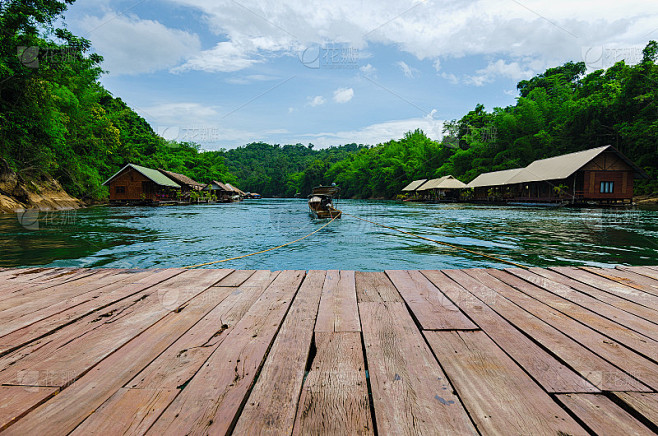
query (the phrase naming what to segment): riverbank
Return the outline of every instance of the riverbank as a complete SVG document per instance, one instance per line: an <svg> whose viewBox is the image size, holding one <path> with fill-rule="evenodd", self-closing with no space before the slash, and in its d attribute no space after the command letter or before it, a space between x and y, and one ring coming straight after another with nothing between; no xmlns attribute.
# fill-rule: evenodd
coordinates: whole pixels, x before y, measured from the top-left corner
<svg viewBox="0 0 658 436"><path fill-rule="evenodd" d="M69 195L61 186L58 182L50 177L43 177L42 180L24 180L10 168L4 159L0 159L0 213L14 213L18 211L30 209L37 209L41 211L77 209L85 206L84 202Z"/></svg>

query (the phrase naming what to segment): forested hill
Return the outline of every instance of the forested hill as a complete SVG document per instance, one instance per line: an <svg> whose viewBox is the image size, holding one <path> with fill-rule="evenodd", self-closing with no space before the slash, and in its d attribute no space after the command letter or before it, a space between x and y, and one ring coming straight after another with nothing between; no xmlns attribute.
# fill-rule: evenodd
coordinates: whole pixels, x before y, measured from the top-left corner
<svg viewBox="0 0 658 436"><path fill-rule="evenodd" d="M306 195L313 185L335 182L341 186L343 197L392 198L411 180L452 174L466 182L482 172L522 166L537 159L607 144L615 146L649 173L652 179L639 184L638 193L658 192L658 86L657 45L653 40L644 48L644 61L632 67L620 62L608 69L586 74L585 63L570 63L554 68L518 84L519 96L515 105L488 111L480 105L460 119L448 122L442 143L431 140L421 131L409 132L402 138L374 146L352 144L316 150L312 145L274 145L255 143L227 151L200 151L199 145L168 141L158 136L144 119L99 84L102 68L102 56L90 52L90 42L54 26L71 0L11 0L0 3L0 155L24 180L53 176L73 195L88 200L102 200L108 193L101 183L128 162L183 173L201 182L221 180L234 184L245 191L255 191L267 196Z"/></svg>

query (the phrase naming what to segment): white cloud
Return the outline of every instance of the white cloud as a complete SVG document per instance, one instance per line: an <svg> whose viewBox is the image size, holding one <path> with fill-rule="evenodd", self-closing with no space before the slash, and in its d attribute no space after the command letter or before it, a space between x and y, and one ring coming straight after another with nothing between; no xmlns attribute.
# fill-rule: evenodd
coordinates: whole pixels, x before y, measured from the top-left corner
<svg viewBox="0 0 658 436"><path fill-rule="evenodd" d="M402 71L407 78L414 78L415 73L419 71L418 70L414 68L411 67L403 61L398 61L396 64Z"/></svg>
<svg viewBox="0 0 658 436"><path fill-rule="evenodd" d="M552 64L581 59L581 47L608 45L627 46L646 43L658 20L658 2L646 0L627 2L614 2L555 0L549 5L539 0L526 0L521 4L509 3L502 6L498 0L469 0L461 2L402 0L364 0L356 4L351 0L336 0L326 3L303 0L290 0L283 4L266 0L245 0L238 3L230 0L171 0L176 3L192 7L202 12L212 31L242 50L243 57L232 64L234 69L262 61L262 57L279 56L290 49L299 50L317 44L347 41L353 47L364 51L372 43L395 46L419 59L437 60L468 55L483 55L529 62L538 59ZM189 63L188 68L203 68L218 61ZM222 52L209 52L207 56L222 56Z"/></svg>
<svg viewBox="0 0 658 436"><path fill-rule="evenodd" d="M493 82L496 78L501 77L509 78L518 81L522 79L527 79L533 76L536 73L530 69L525 69L517 62L506 63L504 60L500 59L495 62L490 62L487 67L476 71L475 75L465 77L465 83L477 86L482 86L487 83Z"/></svg>
<svg viewBox="0 0 658 436"><path fill-rule="evenodd" d="M359 69L364 76L374 78L376 77L376 68L369 63L365 65L360 67Z"/></svg>
<svg viewBox="0 0 658 436"><path fill-rule="evenodd" d="M308 97L308 105L312 107L314 107L322 105L326 102L325 98L321 96L316 96L314 97Z"/></svg>
<svg viewBox="0 0 658 436"><path fill-rule="evenodd" d="M194 55L200 48L199 36L180 30L169 28L156 21L148 20L142 20L134 16L117 16L110 13L102 17L87 16L83 18L80 24L81 28L86 31L95 51L104 57L103 68L109 70L111 75L148 73L175 66L181 61Z"/></svg>
<svg viewBox="0 0 658 436"><path fill-rule="evenodd" d="M354 92L352 88L340 88L336 90L335 90L333 94L333 100L337 103L346 103L350 101L353 97L354 96Z"/></svg>
<svg viewBox="0 0 658 436"><path fill-rule="evenodd" d="M442 74L441 72L441 77L447 80L452 84L456 84L459 83L459 78L455 75L452 73L447 73L443 72Z"/></svg>
<svg viewBox="0 0 658 436"><path fill-rule="evenodd" d="M405 133L417 129L421 129L432 139L439 140L442 136L443 120L433 120L434 110L430 115L423 117L399 120L393 120L369 125L357 130L347 131L342 131L331 133L327 132L316 134L309 134L299 136L305 138L304 142L311 142L316 145L322 147L327 147L333 145L352 143L368 144L373 145L395 139L399 139L403 137Z"/></svg>
<svg viewBox="0 0 658 436"><path fill-rule="evenodd" d="M272 76L257 74L253 74L255 75L239 76L231 77L225 80L227 83L236 84L250 84L254 82L263 81L268 81L275 80L277 77Z"/></svg>
<svg viewBox="0 0 658 436"><path fill-rule="evenodd" d="M433 64L434 69L438 72L441 68L441 63L440 59L436 59Z"/></svg>

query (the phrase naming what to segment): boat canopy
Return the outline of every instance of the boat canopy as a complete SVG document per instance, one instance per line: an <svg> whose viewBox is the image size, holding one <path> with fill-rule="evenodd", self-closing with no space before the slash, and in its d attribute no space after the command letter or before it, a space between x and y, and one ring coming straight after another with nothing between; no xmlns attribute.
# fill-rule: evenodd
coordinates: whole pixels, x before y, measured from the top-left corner
<svg viewBox="0 0 658 436"><path fill-rule="evenodd" d="M341 189L336 186L320 186L313 188L311 196L322 195L332 197L336 195L337 195L340 190Z"/></svg>

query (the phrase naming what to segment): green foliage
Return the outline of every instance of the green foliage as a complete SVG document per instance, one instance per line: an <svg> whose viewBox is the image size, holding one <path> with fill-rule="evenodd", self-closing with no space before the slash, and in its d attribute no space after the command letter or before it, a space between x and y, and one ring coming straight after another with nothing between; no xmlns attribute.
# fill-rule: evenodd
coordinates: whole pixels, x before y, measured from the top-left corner
<svg viewBox="0 0 658 436"><path fill-rule="evenodd" d="M643 62L632 67L620 62L608 69L585 74L585 64L570 62L518 83L519 96L515 105L486 111L483 105L478 105L460 119L446 122L442 143L431 140L421 131L408 132L403 138L372 146L354 144L318 149L311 144L275 145L257 142L233 150L201 151L196 144L167 141L156 134L148 123L118 98L114 97L99 84L102 57L89 52L90 42L55 26L72 0L10 0L0 2L0 153L24 179L36 179L46 173L56 177L68 192L84 199L102 199L108 194L101 183L124 165L130 162L185 174L200 182L222 181L265 196L306 196L315 185L338 183L343 197L368 198L395 198L406 184L415 179L438 177L451 174L467 182L483 172L523 166L534 160L608 144L613 145L644 169L652 179L638 183L638 193L658 192L658 65L658 44L652 40L643 51ZM36 52L48 55L35 58Z"/></svg>

